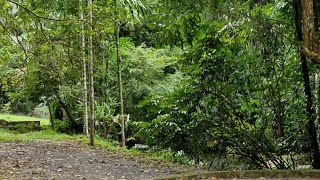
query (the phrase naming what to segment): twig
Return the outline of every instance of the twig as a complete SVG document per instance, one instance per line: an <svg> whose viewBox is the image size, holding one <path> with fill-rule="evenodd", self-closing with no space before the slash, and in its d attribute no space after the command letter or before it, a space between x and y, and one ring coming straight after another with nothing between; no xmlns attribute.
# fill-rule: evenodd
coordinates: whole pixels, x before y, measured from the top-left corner
<svg viewBox="0 0 320 180"><path fill-rule="evenodd" d="M0 21L0 23L7 35L12 41L12 42L16 44L23 50L25 55L26 55L26 58L23 60L25 61L29 58L28 53L26 52L28 52L22 44L17 35L16 35L15 36L17 40L17 42L12 38L9 31L5 25L4 25L2 21ZM14 30L16 34L17 34L17 30L15 28Z"/></svg>
<svg viewBox="0 0 320 180"><path fill-rule="evenodd" d="M59 19L53 18L42 16L38 14L26 7L17 2L11 0L7 0L7 1L20 7L28 12L34 16L40 19L42 19L54 21L69 21L74 20L76 19ZM79 21L79 20L75 20L77 21Z"/></svg>

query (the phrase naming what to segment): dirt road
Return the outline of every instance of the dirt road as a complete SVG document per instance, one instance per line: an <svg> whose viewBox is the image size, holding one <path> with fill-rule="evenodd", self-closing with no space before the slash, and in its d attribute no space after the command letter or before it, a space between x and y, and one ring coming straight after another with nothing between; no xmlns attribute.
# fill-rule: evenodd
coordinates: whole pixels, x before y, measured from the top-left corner
<svg viewBox="0 0 320 180"><path fill-rule="evenodd" d="M61 142L39 141L40 142L17 143L0 143L0 179L59 179L63 180L70 179L104 179L113 180L126 179L130 180L139 179L139 180L148 179L174 173L180 173L188 170L178 167L170 167L156 161L145 160L141 158L132 158L126 157L116 152L106 151L99 149L94 149L87 146L76 144L72 142Z"/></svg>

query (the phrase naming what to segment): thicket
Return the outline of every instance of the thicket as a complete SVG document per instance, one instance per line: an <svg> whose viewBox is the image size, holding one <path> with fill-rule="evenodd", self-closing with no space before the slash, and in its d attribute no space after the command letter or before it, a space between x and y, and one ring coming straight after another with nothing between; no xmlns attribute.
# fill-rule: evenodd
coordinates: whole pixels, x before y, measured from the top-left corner
<svg viewBox="0 0 320 180"><path fill-rule="evenodd" d="M115 36L118 22L121 37L119 47L121 56L126 136L135 138L155 148L170 149L190 163L201 163L217 169L296 169L303 165L314 166L315 159L310 154L310 123L306 100L306 81L301 74L301 61L299 33L295 24L295 3L301 3L297 0L247 1L230 0L224 1L211 0L193 1L144 0L146 1L120 1L120 7L112 1L95 1L92 7L94 16L92 24L85 24L85 36L92 36L94 49L95 131L97 137L116 140L120 131L117 68L117 40ZM0 37L0 106L3 111L33 115L50 113L55 118L64 121L55 129L83 133L83 84L80 36L81 29L78 15L81 10L77 1L57 1L47 2L27 0L22 2L1 1ZM307 62L313 103L311 106L315 111L314 117L319 116L319 82L317 65ZM50 107L49 112L42 109ZM320 8L316 2L314 8ZM86 48L85 55L90 51ZM88 26L92 27L93 31L89 30Z"/></svg>

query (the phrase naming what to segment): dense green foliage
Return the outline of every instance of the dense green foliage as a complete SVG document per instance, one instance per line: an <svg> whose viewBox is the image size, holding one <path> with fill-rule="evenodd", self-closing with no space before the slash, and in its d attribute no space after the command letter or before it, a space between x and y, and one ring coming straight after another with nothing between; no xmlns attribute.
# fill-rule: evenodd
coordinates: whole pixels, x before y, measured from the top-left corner
<svg viewBox="0 0 320 180"><path fill-rule="evenodd" d="M304 91L304 81L301 74L299 46L294 19L293 0L252 1L224 0L183 1L179 0L109 1L95 1L92 7L94 16L92 25L85 19L83 23L78 18L80 10L78 1L12 1L0 0L0 40L0 109L5 112L22 113L32 115L38 113L40 104L49 106L56 119L64 119L62 131L82 132L83 114L82 88L80 24L85 23L85 35L93 37L94 56L95 118L96 133L98 137L116 139L120 130L117 118L119 113L118 107L116 47L115 34L118 22L120 26L120 51L122 62L122 75L125 113L126 117L126 136L132 136L153 147L172 150L177 156L182 155L188 157L189 162L206 164L213 168L226 169L251 169L276 168L280 169L297 168L301 165L311 165L309 154L310 143L308 137L306 103ZM316 80L317 67L310 63L309 67L312 89L320 88ZM314 108L318 108L319 98L318 89L313 92ZM86 14L89 7L82 2ZM84 49L86 55L89 49Z"/></svg>

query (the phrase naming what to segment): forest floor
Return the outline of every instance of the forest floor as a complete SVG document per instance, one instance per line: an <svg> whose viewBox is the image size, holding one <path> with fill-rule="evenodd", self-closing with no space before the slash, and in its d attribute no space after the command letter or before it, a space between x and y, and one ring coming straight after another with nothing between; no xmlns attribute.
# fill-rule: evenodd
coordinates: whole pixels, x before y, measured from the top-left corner
<svg viewBox="0 0 320 180"><path fill-rule="evenodd" d="M113 179L122 180L126 179L130 180L139 179L150 179L161 176L185 172L195 171L197 170L175 165L171 165L155 160L146 159L139 157L130 157L114 151L103 150L99 148L92 148L86 145L70 141L60 141L40 140L40 141L17 143L13 142L5 143L0 143L0 179L59 179L63 180L68 179Z"/></svg>
<svg viewBox="0 0 320 180"><path fill-rule="evenodd" d="M305 179L320 179L320 171L253 171L207 172L190 167L174 164L170 164L160 160L147 159L140 156L129 155L112 150L108 150L97 147L92 147L80 142L72 141L37 140L26 142L0 142L0 180L13 179L13 180L46 179L64 180L71 179L83 179L128 180L143 180L147 179L170 180L184 179L187 180L200 179L204 180L223 179L245 179L249 180L258 179L266 179L271 180L288 179L292 180Z"/></svg>

